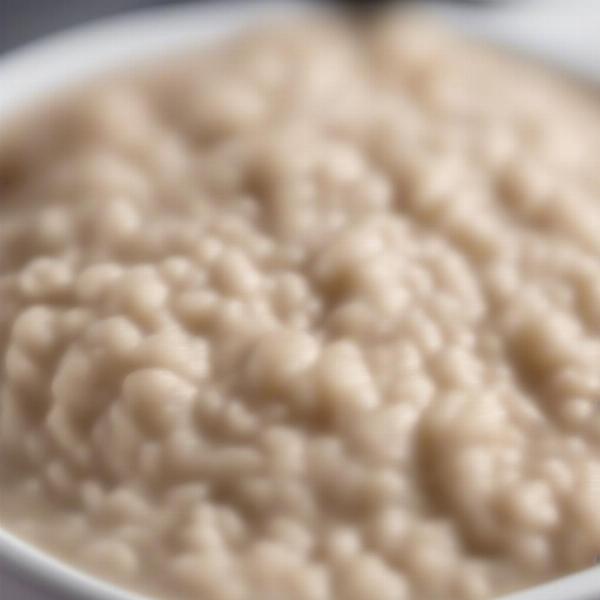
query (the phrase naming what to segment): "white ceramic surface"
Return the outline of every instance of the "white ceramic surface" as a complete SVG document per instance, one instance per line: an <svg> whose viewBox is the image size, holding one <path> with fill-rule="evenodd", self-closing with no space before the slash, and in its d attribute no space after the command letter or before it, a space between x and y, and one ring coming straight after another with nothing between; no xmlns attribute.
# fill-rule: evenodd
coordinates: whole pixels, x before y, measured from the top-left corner
<svg viewBox="0 0 600 600"><path fill-rule="evenodd" d="M107 71L215 39L249 24L266 19L275 19L306 9L296 4L274 0L270 2L190 5L149 10L104 21L45 39L0 57L0 122L14 111L42 96ZM429 7L468 32L475 32L488 39L525 50L600 81L600 2L596 0L544 0L545 9L540 12L541 20L536 27L523 27L526 17L539 9L542 1L519 1L513 9L506 3L487 12L451 7L432 1ZM137 596L93 579L64 565L0 530L0 600L144 600ZM509 600L600 600L600 567L503 599Z"/></svg>
<svg viewBox="0 0 600 600"><path fill-rule="evenodd" d="M427 4L437 13L468 34L498 43L522 51L600 84L600 0L500 0L488 1L486 6L473 6L473 2L448 2L444 0L428 0Z"/></svg>

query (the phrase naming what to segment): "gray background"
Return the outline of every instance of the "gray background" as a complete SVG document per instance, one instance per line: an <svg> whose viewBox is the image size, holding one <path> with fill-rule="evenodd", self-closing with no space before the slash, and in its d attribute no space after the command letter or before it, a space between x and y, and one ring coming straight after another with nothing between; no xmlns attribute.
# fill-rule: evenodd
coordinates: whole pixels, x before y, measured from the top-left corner
<svg viewBox="0 0 600 600"><path fill-rule="evenodd" d="M145 7L175 3L169 0L0 0L0 53L13 48L45 34L100 17ZM177 0L178 4L187 0Z"/></svg>

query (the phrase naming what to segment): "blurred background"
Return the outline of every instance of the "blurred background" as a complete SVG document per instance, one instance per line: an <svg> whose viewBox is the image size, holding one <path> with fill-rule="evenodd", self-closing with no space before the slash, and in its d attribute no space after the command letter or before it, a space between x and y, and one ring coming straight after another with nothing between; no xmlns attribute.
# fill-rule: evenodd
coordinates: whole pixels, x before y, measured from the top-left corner
<svg viewBox="0 0 600 600"><path fill-rule="evenodd" d="M97 18L136 9L175 3L168 0L0 0L0 53L23 43L49 33ZM187 0L178 0L178 3L183 3Z"/></svg>
<svg viewBox="0 0 600 600"><path fill-rule="evenodd" d="M541 57L546 60L600 82L600 0L412 0L412 3L429 7L467 33L496 41ZM175 4L204 4L208 2L225 3L229 0L0 0L0 55L25 43L50 33L100 18L139 9ZM353 5L375 5L383 0L304 0ZM250 3L262 0L245 0Z"/></svg>

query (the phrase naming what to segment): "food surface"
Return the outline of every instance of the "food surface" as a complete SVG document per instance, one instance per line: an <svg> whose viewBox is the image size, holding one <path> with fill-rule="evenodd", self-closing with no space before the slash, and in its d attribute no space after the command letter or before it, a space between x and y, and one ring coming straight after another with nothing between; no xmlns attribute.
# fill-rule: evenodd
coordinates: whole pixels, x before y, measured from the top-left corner
<svg viewBox="0 0 600 600"><path fill-rule="evenodd" d="M168 600L484 600L591 566L600 549L600 106L592 94L559 77L452 37L428 24L398 19L359 33L334 24L302 25L252 34L146 70L97 82L0 131L0 521L3 526L73 564L130 588Z"/></svg>

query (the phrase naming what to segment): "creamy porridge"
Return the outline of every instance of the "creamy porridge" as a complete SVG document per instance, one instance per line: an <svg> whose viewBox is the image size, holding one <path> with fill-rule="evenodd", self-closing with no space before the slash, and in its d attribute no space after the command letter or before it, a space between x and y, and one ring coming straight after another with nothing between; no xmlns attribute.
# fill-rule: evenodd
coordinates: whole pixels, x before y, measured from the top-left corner
<svg viewBox="0 0 600 600"><path fill-rule="evenodd" d="M592 96L559 78L448 36L429 25L392 21L360 36L333 25L303 26L251 35L137 75L101 81L3 133L0 148L0 490L0 521L10 530L78 566L131 588L170 600L483 600L590 566L600 549L600 108Z"/></svg>

